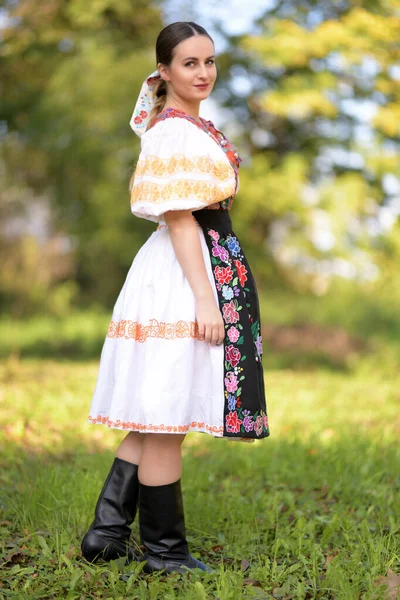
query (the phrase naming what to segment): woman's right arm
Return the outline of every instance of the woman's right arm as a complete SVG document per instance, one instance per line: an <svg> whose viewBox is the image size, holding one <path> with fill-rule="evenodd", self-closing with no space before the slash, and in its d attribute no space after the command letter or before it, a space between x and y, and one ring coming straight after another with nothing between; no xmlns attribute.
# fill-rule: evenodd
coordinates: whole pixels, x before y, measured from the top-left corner
<svg viewBox="0 0 400 600"><path fill-rule="evenodd" d="M169 228L171 239L177 259L194 293L196 304L196 316L199 329L199 338L213 345L221 344L225 336L224 322L206 271L197 222L193 216L191 210L174 210L164 213L164 219Z"/></svg>

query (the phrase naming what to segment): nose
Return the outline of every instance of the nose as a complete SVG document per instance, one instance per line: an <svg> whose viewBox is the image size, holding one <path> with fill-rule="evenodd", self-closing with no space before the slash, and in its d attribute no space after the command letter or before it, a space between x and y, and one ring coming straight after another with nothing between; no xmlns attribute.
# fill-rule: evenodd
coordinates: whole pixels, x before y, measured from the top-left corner
<svg viewBox="0 0 400 600"><path fill-rule="evenodd" d="M199 64L198 77L203 80L208 80L208 76L207 67L205 64Z"/></svg>

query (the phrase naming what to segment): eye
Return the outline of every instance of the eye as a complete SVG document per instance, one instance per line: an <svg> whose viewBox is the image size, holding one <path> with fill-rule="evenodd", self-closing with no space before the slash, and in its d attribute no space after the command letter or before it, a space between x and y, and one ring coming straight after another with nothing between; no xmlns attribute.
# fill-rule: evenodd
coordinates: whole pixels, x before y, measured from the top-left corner
<svg viewBox="0 0 400 600"><path fill-rule="evenodd" d="M195 63L193 62L195 61L190 61L186 63L185 66L187 66L187 67ZM215 62L215 60L214 59L210 59L206 62L209 63L214 64Z"/></svg>

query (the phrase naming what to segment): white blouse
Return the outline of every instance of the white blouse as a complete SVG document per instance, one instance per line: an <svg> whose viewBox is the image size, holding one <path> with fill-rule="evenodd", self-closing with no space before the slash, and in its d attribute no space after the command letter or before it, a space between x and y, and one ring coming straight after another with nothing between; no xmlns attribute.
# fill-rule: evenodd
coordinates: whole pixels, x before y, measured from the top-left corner
<svg viewBox="0 0 400 600"><path fill-rule="evenodd" d="M163 213L172 210L197 210L229 198L236 193L236 179L234 170L224 151L212 137L189 120L179 117L170 117L159 121L141 136L141 149L130 190L130 201L131 211L135 216L164 224Z"/></svg>

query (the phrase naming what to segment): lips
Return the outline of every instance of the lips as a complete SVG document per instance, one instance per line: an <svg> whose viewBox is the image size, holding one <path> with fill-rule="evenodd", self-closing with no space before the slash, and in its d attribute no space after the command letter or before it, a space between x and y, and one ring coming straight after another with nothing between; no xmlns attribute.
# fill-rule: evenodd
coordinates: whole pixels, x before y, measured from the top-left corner
<svg viewBox="0 0 400 600"><path fill-rule="evenodd" d="M199 85L195 85L195 87L199 87L197 88L203 89L207 88L209 84L203 84Z"/></svg>

